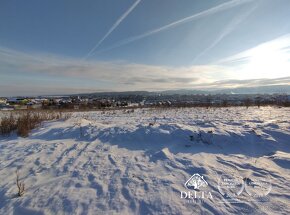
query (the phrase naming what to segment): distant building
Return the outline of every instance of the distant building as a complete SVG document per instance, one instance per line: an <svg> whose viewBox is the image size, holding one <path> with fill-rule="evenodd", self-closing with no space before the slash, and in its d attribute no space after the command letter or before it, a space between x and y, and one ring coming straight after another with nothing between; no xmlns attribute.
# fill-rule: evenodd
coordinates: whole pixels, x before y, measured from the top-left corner
<svg viewBox="0 0 290 215"><path fill-rule="evenodd" d="M14 107L3 103L0 103L0 110L14 110Z"/></svg>
<svg viewBox="0 0 290 215"><path fill-rule="evenodd" d="M30 101L28 99L24 98L10 98L7 100L7 104L8 103L11 105L18 104L22 104L23 105L28 103Z"/></svg>
<svg viewBox="0 0 290 215"><path fill-rule="evenodd" d="M0 98L0 104L6 104L7 100L6 98Z"/></svg>

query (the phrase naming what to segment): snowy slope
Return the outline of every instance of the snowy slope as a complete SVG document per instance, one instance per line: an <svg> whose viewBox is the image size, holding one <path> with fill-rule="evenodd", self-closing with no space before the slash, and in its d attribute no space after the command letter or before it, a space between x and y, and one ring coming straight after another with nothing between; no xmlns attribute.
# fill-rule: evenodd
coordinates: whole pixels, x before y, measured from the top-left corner
<svg viewBox="0 0 290 215"><path fill-rule="evenodd" d="M76 113L68 120L47 122L40 128L33 131L27 139L14 136L0 139L0 214L143 214L290 214L290 108L255 108L236 107L213 109L197 108L175 109L138 109L133 112L125 110ZM247 178L253 180L258 179L270 181L272 188L268 195L262 198L251 196L244 190L234 201L223 196L218 188L220 178L223 174L234 175L241 180ZM181 198L181 191L186 190L184 183L195 173L202 175L208 184L207 188L211 191L212 197L192 202ZM18 168L21 180L26 184L26 191L23 197L16 197L17 189L15 182L15 173Z"/></svg>

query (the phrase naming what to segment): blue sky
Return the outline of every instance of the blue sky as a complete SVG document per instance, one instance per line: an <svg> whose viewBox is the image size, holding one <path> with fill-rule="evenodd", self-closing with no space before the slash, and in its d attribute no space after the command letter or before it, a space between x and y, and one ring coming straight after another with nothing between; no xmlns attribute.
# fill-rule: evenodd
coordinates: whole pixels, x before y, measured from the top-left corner
<svg viewBox="0 0 290 215"><path fill-rule="evenodd" d="M52 94L105 91L186 89L199 89L232 87L279 84L289 84L290 58L290 0L284 0L96 0L51 0L47 1L31 0L1 0L0 5L0 96Z"/></svg>

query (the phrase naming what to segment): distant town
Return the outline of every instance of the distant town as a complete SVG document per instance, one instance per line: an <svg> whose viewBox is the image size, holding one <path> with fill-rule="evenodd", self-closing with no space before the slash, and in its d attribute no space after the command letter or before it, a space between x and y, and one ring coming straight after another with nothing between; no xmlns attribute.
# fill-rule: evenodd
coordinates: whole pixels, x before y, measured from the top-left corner
<svg viewBox="0 0 290 215"><path fill-rule="evenodd" d="M0 98L0 110L15 110L38 109L60 109L83 110L122 108L151 107L199 107L197 106L206 107L244 106L262 106L267 105L290 106L290 95L286 94L209 94L168 94L144 92L131 92L109 93L100 93L76 95L60 96L49 96L27 97L4 97Z"/></svg>

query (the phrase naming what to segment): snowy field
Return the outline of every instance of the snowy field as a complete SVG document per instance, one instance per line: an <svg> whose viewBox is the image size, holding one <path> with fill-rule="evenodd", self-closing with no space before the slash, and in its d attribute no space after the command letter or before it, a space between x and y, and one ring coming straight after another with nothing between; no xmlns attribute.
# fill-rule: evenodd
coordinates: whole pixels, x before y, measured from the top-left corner
<svg viewBox="0 0 290 215"><path fill-rule="evenodd" d="M132 112L128 110L88 112L75 112L70 119L46 122L39 128L32 131L28 138L21 138L14 135L7 137L0 137L0 214L17 214L21 215L32 214L96 214L290 214L290 108L265 107L259 108L232 107L211 109L199 108L169 109L137 109ZM194 174L199 174L208 184L193 191L185 187L185 182ZM17 197L16 177L15 170L19 170L20 180L25 183L25 194L21 197ZM224 176L236 178L236 184L232 187L222 186L221 181ZM185 196L189 192L200 194L205 191L206 196L198 198ZM266 182L262 185L247 183L250 182ZM235 195L229 198L225 193Z"/></svg>

